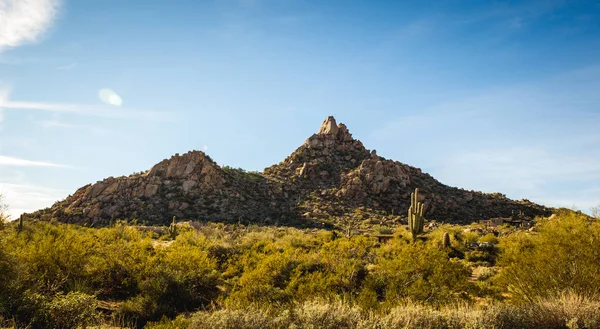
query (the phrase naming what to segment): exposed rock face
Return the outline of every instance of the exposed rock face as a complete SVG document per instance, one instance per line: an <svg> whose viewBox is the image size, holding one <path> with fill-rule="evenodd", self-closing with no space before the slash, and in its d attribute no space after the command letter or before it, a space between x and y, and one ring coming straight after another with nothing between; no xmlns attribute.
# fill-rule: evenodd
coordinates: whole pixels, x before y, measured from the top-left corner
<svg viewBox="0 0 600 329"><path fill-rule="evenodd" d="M194 151L181 155L177 154L157 164L144 174L116 178L110 177L94 184L82 187L71 196L49 208L33 215L49 215L63 222L105 225L116 219L137 219L150 223L165 224L167 215L183 218L193 218L211 220L252 220L259 217L263 220L284 214L289 210L282 207L283 193L270 185L274 183L259 174L247 173L237 169L221 168L202 152ZM279 202L265 202L275 199Z"/></svg>
<svg viewBox="0 0 600 329"><path fill-rule="evenodd" d="M419 169L398 162L385 159L366 149L360 141L354 139L344 124L336 124L334 117L328 117L321 126L318 133L311 136L294 152L281 163L267 168L261 173L249 173L239 169L221 168L202 152L194 151L162 161L143 174L115 178L111 177L79 189L73 195L49 208L30 215L39 218L54 218L63 222L105 225L116 219L136 219L153 224L168 224L173 216L183 219L226 221L263 222L286 224L335 223L336 218L358 213L365 218L399 221L408 209L411 192L418 186L425 203L425 216L430 220L465 223L487 218L510 216L513 212L522 211L526 216L549 215L550 209L525 201L513 201L500 194L488 194L447 187Z"/></svg>
<svg viewBox="0 0 600 329"><path fill-rule="evenodd" d="M336 123L335 118L332 116L327 117L321 126L321 127L318 134L322 134L327 135L327 134L336 135L338 131L338 127Z"/></svg>

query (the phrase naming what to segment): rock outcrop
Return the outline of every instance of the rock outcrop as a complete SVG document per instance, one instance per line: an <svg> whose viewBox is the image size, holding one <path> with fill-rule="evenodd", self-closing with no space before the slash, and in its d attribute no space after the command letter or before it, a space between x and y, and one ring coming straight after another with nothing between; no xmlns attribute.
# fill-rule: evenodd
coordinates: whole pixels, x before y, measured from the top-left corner
<svg viewBox="0 0 600 329"><path fill-rule="evenodd" d="M117 219L134 219L151 224L168 224L173 216L183 219L218 221L274 223L296 225L335 225L339 218L350 215L377 222L402 221L409 206L410 194L417 186L425 203L425 218L444 222L467 223L481 219L510 216L513 212L521 212L530 217L550 214L550 209L525 200L513 201L500 194L487 194L455 188L444 185L419 169L396 161L388 160L365 148L361 142L353 138L345 125L336 123L334 117L328 117L321 126L318 133L311 136L295 151L282 162L267 168L261 173L219 166L203 152L193 151L161 161L145 173L115 178L111 177L79 189L74 194L50 207L32 214L27 217L59 220L63 222L99 225L106 225Z"/></svg>

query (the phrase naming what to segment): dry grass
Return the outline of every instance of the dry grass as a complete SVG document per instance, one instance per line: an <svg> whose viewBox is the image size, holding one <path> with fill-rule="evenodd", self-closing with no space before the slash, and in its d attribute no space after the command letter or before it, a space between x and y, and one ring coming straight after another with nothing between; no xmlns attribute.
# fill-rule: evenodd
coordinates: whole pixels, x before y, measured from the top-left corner
<svg viewBox="0 0 600 329"><path fill-rule="evenodd" d="M457 329L461 328L472 329L504 329L531 328L600 329L600 300L588 298L569 293L565 293L555 298L541 300L525 305L495 304L486 306L460 305L447 306L440 309L412 303L407 303L396 307L383 314L364 312L359 308L339 301L332 302L314 301L301 304L292 309L267 311L254 308L239 310L224 309L211 312L198 312L190 318L188 328L197 329L229 328L252 329L264 329L287 328L294 329L331 328L382 328Z"/></svg>

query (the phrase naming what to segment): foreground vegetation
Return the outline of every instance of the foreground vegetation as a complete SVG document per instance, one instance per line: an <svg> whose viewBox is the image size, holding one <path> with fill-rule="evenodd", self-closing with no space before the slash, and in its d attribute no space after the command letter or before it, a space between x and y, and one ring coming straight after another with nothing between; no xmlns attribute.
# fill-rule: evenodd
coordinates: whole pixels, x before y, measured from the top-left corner
<svg viewBox="0 0 600 329"><path fill-rule="evenodd" d="M36 328L71 328L96 325L160 328L381 328L396 327L419 328L600 328L600 223L580 214L565 211L552 219L538 219L534 232L516 230L510 227L492 229L476 226L442 225L429 230L416 240L403 226L379 229L396 232L391 240L381 243L373 236L359 235L346 237L335 231L215 224L180 225L162 230L146 230L124 223L100 229L54 223L2 223L0 229L0 325ZM443 247L444 232L450 236L450 246Z"/></svg>

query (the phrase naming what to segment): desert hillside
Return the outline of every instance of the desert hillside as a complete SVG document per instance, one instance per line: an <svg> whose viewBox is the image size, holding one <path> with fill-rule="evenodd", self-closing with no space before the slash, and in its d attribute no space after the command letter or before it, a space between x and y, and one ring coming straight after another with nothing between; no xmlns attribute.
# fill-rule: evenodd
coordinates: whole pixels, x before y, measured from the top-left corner
<svg viewBox="0 0 600 329"><path fill-rule="evenodd" d="M68 223L107 225L120 219L141 221L150 224L167 225L173 216L181 219L252 223L267 223L302 226L336 225L348 218L364 219L374 224L390 224L403 222L408 209L410 194L416 187L420 189L426 218L442 222L463 224L485 219L520 215L525 220L541 215L549 215L549 209L526 200L514 201L499 193L489 194L447 186L415 167L381 157L364 147L361 141L354 139L346 126L329 116L322 124L318 132L310 137L288 157L278 164L268 167L262 172L250 172L219 165L202 151L192 151L182 155L177 154L160 162L144 173L106 179L80 188L74 194L50 207L27 216L31 218L52 219Z"/></svg>

